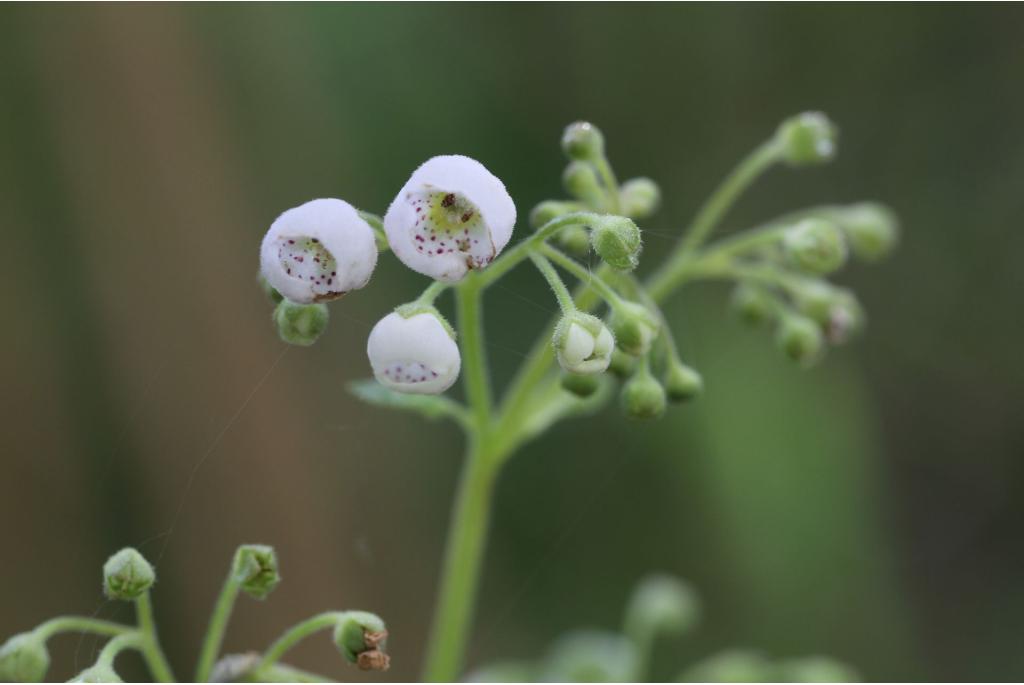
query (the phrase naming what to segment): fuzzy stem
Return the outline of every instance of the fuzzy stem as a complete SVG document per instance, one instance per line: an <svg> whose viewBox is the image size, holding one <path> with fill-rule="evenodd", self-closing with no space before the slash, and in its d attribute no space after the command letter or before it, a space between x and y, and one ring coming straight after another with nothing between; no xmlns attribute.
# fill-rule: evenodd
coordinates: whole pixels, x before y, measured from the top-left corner
<svg viewBox="0 0 1024 685"><path fill-rule="evenodd" d="M416 304L425 305L432 305L440 294L441 294L448 288L450 284L439 281L433 281L415 301Z"/></svg>
<svg viewBox="0 0 1024 685"><path fill-rule="evenodd" d="M577 311L576 306L570 293L562 280L547 258L542 255L538 252L530 256L535 265L553 291L560 308L564 315L571 315Z"/></svg>
<svg viewBox="0 0 1024 685"><path fill-rule="evenodd" d="M51 619L38 626L33 632L45 641L54 635L65 632L79 632L110 636L116 636L133 631L134 627L94 618L73 616L63 616Z"/></svg>
<svg viewBox="0 0 1024 685"><path fill-rule="evenodd" d="M342 616L342 612L332 611L316 615L291 627L268 648L258 665L252 671L258 673L273 666L286 653L302 640L319 631L335 627Z"/></svg>
<svg viewBox="0 0 1024 685"><path fill-rule="evenodd" d="M196 682L208 682L222 645L225 631L240 589L240 583L232 567L229 572L216 602L202 646L196 673Z"/></svg>
<svg viewBox="0 0 1024 685"><path fill-rule="evenodd" d="M158 642L149 591L147 590L135 601L138 624L138 629L143 638L140 649L154 677L160 682L175 682L175 678Z"/></svg>
<svg viewBox="0 0 1024 685"><path fill-rule="evenodd" d="M97 658L96 664L113 668L114 662L119 653L127 649L142 649L145 642L144 636L139 631L130 631L132 632L123 633L115 637L106 643L100 652Z"/></svg>
<svg viewBox="0 0 1024 685"><path fill-rule="evenodd" d="M578 262L554 247L545 244L539 249L542 254L570 273L583 284L593 289L613 310L622 307L625 303L616 291L601 277Z"/></svg>
<svg viewBox="0 0 1024 685"><path fill-rule="evenodd" d="M532 235L516 244L484 270L475 273L482 288L498 280L531 254L541 244L558 233L561 229L576 225L585 226L600 219L600 215L590 212L573 212L553 219L535 231Z"/></svg>

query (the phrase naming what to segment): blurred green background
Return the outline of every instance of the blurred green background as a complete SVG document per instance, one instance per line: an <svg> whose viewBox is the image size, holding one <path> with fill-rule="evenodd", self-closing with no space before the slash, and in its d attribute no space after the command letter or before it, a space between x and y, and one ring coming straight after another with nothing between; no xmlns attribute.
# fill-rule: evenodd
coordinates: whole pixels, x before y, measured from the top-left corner
<svg viewBox="0 0 1024 685"><path fill-rule="evenodd" d="M649 571L671 571L695 584L706 612L696 635L658 648L656 674L669 679L686 663L727 646L761 648L778 657L823 652L851 662L869 679L999 680L1024 678L1024 499L1022 211L1024 207L1024 13L1019 6L345 4L341 5L9 6L0 7L0 207L3 320L0 455L0 636L24 630L59 612L128 618L129 609L102 600L98 569L108 554L131 543L158 564L156 608L172 663L187 673L234 546L261 541L278 547L285 581L265 604L241 600L226 645L232 652L265 646L285 626L324 608L366 608L389 620L394 679L418 674L462 444L454 427L360 405L343 388L369 372L363 348L370 325L391 307L418 294L425 280L385 256L370 287L333 305L329 333L312 349L285 349L269 322L270 309L254 280L260 236L280 211L316 197L335 196L380 213L415 166L433 154L458 152L478 158L505 181L524 217L534 202L559 195L561 127L582 117L601 125L620 176L652 175L665 189L664 211L648 223L644 267L652 267L721 176L790 113L822 108L843 128L839 160L825 169L773 171L727 218L732 230L804 204L873 198L896 207L906 235L897 257L877 267L854 266L839 278L858 290L871 316L867 335L806 373L786 363L763 332L749 332L728 316L723 286L695 287L672 302L671 315L685 355L706 375L707 395L653 425L629 423L612 408L597 419L564 424L514 459L500 483L470 663L538 655L555 636L573 627L615 628L634 582ZM491 359L498 387L505 383L555 306L536 275L524 267L490 293L487 312ZM91 663L95 640L55 639L55 679ZM292 661L352 680L325 637L303 646Z"/></svg>

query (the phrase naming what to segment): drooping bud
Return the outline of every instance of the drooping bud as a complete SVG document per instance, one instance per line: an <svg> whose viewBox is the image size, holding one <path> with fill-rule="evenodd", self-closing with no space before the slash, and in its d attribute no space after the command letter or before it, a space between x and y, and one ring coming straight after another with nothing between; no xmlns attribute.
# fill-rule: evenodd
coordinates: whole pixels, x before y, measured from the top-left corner
<svg viewBox="0 0 1024 685"><path fill-rule="evenodd" d="M581 206L576 203L565 202L552 200L547 200L539 203L532 209L529 216L529 220L531 227L535 230L540 228L551 221L567 214L582 210Z"/></svg>
<svg viewBox="0 0 1024 685"><path fill-rule="evenodd" d="M502 251L511 237L516 217L516 208L503 183L478 161L458 155L432 157L416 169L391 204L384 218L384 227L393 253L410 269L444 282L458 282L471 270L483 269Z"/></svg>
<svg viewBox="0 0 1024 685"><path fill-rule="evenodd" d="M605 201L605 193L600 184L596 172L591 164L582 161L574 160L566 167L562 177L564 187L569 194L584 203L590 208L599 210L603 209Z"/></svg>
<svg viewBox="0 0 1024 685"><path fill-rule="evenodd" d="M562 138L562 147L567 156L571 159L585 161L590 161L598 159L604 154L604 142L603 135L597 127L588 122L579 121L571 124L564 131Z"/></svg>
<svg viewBox="0 0 1024 685"><path fill-rule="evenodd" d="M865 318L863 309L856 297L851 291L822 282L811 282L803 284L794 294L796 305L801 313L816 321L822 329L829 343L836 345L845 342L855 333L863 327Z"/></svg>
<svg viewBox="0 0 1024 685"><path fill-rule="evenodd" d="M762 288L746 283L741 283L734 289L731 301L731 305L734 310L744 322L752 326L760 325L774 318L776 308L776 304L772 296Z"/></svg>
<svg viewBox="0 0 1024 685"><path fill-rule="evenodd" d="M601 374L608 368L615 345L615 341L610 330L601 320L594 316L579 312L562 317L555 329L552 340L558 362L562 369L571 374Z"/></svg>
<svg viewBox="0 0 1024 685"><path fill-rule="evenodd" d="M822 112L804 112L782 122L776 133L776 139L782 150L783 158L792 166L800 166L823 163L831 160L836 154L837 127Z"/></svg>
<svg viewBox="0 0 1024 685"><path fill-rule="evenodd" d="M835 217L844 231L854 254L865 261L875 262L887 257L897 245L899 236L899 224L895 214L888 208L877 203L865 202L846 207L836 212Z"/></svg>
<svg viewBox="0 0 1024 685"><path fill-rule="evenodd" d="M760 653L755 651L736 649L730 649L708 657L688 669L679 680L690 682L741 683L775 682L779 681L769 660Z"/></svg>
<svg viewBox="0 0 1024 685"><path fill-rule="evenodd" d="M12 636L0 646L0 681L9 682L43 682L49 667L50 659L45 640L33 632L26 632Z"/></svg>
<svg viewBox="0 0 1024 685"><path fill-rule="evenodd" d="M646 363L641 363L639 370L622 388L621 397L623 411L628 417L638 419L652 419L660 417L665 411L667 403L666 393L662 386L650 373Z"/></svg>
<svg viewBox="0 0 1024 685"><path fill-rule="evenodd" d="M400 309L379 320L370 333L367 344L367 353L375 376L382 385L399 392L418 394L439 394L448 389L458 377L461 365L461 357L450 326L434 308L420 308L416 310L404 310Z"/></svg>
<svg viewBox="0 0 1024 685"><path fill-rule="evenodd" d="M265 599L281 580L278 568L278 563L275 550L271 546L250 544L240 546L236 551L232 565L232 575L242 591L256 599Z"/></svg>
<svg viewBox="0 0 1024 685"><path fill-rule="evenodd" d="M620 189L620 202L624 215L634 219L641 219L646 218L654 214L660 205L661 197L661 192L657 183L646 177L627 180Z"/></svg>
<svg viewBox="0 0 1024 685"><path fill-rule="evenodd" d="M645 634L652 635L662 633L681 634L695 625L699 615L699 603L695 592L684 582L674 577L666 575L655 575L644 579L637 587L631 599L626 616L626 633L633 636Z"/></svg>
<svg viewBox="0 0 1024 685"><path fill-rule="evenodd" d="M317 303L305 305L283 299L274 310L273 316L280 338L286 343L302 346L311 346L326 329L329 318L329 312L327 306L322 303Z"/></svg>
<svg viewBox="0 0 1024 685"><path fill-rule="evenodd" d="M571 683L628 682L632 680L637 657L634 646L621 635L596 631L580 631L565 635L557 640L546 659L538 682L567 682Z"/></svg>
<svg viewBox="0 0 1024 685"><path fill-rule="evenodd" d="M860 675L851 667L834 659L821 656L811 656L790 659L779 662L776 667L779 681L784 682L807 683L846 683L857 682L861 680Z"/></svg>
<svg viewBox="0 0 1024 685"><path fill-rule="evenodd" d="M591 242L595 252L608 264L619 271L632 271L637 266L642 245L642 239L640 230L633 221L625 217L606 215L591 225Z"/></svg>
<svg viewBox="0 0 1024 685"><path fill-rule="evenodd" d="M620 379L625 379L630 377L635 372L637 364L637 357L624 352L617 346L612 355L609 370L613 374Z"/></svg>
<svg viewBox="0 0 1024 685"><path fill-rule="evenodd" d="M847 246L841 229L834 222L819 218L809 218L801 221L785 232L782 242L782 246L788 260L799 269L814 274L825 274L833 272L843 266L847 257Z"/></svg>
<svg viewBox="0 0 1024 685"><path fill-rule="evenodd" d="M110 557L103 567L104 585L104 592L109 599L124 600L128 601L137 599L149 589L155 581L155 573L153 567L136 549L128 547L121 550Z"/></svg>
<svg viewBox="0 0 1024 685"><path fill-rule="evenodd" d="M334 629L333 638L334 642L345 658L362 670L386 671L389 667L390 660L385 650L387 634L386 627L382 619L372 613L360 611L348 611L339 613L339 619Z"/></svg>
<svg viewBox="0 0 1024 685"><path fill-rule="evenodd" d="M579 225L570 225L560 230L555 239L559 246L577 258L584 258L589 254L591 246L591 240L587 229Z"/></svg>
<svg viewBox="0 0 1024 685"><path fill-rule="evenodd" d="M823 349L823 336L820 328L815 321L803 315L788 313L779 320L775 338L777 346L790 358L803 365L810 365L819 358Z"/></svg>
<svg viewBox="0 0 1024 685"><path fill-rule="evenodd" d="M576 396L581 398L585 398L594 394L600 386L600 377L595 374L564 373L561 375L560 382L562 388Z"/></svg>
<svg viewBox="0 0 1024 685"><path fill-rule="evenodd" d="M701 374L691 367L676 360L672 360L669 364L664 380L665 391L669 400L675 402L684 402L692 399L701 393L703 389L703 380Z"/></svg>
<svg viewBox="0 0 1024 685"><path fill-rule="evenodd" d="M622 351L635 356L641 356L649 351L652 343L660 328L658 320L644 306L634 303L627 303L623 306L618 307L613 311L611 323L617 345Z"/></svg>
<svg viewBox="0 0 1024 685"><path fill-rule="evenodd" d="M92 666L84 670L68 682L75 683L120 683L124 682L117 672L109 664L103 663L97 663Z"/></svg>

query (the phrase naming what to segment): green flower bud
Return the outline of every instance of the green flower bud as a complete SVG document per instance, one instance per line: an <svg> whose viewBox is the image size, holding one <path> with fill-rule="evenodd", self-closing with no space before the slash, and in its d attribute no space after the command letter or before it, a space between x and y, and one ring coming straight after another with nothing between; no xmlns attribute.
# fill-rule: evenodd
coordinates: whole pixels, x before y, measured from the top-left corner
<svg viewBox="0 0 1024 685"><path fill-rule="evenodd" d="M592 208L601 209L604 205L605 193L601 186L593 166L585 162L574 160L566 167L562 177L564 187L569 194L583 202Z"/></svg>
<svg viewBox="0 0 1024 685"><path fill-rule="evenodd" d="M81 672L68 682L77 683L122 683L123 681L113 668L107 664L97 663Z"/></svg>
<svg viewBox="0 0 1024 685"><path fill-rule="evenodd" d="M586 161L599 159L604 153L604 142L603 135L597 127L588 122L579 121L571 124L565 130L562 137L562 146L565 153L570 159Z"/></svg>
<svg viewBox="0 0 1024 685"><path fill-rule="evenodd" d="M652 343L660 328L658 320L644 307L635 303L627 303L622 307L616 308L612 315L611 324L618 347L629 355L640 356L646 354L650 349Z"/></svg>
<svg viewBox="0 0 1024 685"><path fill-rule="evenodd" d="M556 237L557 244L571 254L579 258L585 257L589 254L591 245L590 236L586 228L579 225L571 225L564 228L559 231Z"/></svg>
<svg viewBox="0 0 1024 685"><path fill-rule="evenodd" d="M600 379L598 375L594 374L563 373L560 380L561 387L576 396L581 398L585 398L594 394L600 386Z"/></svg>
<svg viewBox="0 0 1024 685"><path fill-rule="evenodd" d="M829 161L835 156L836 150L837 127L822 112L805 112L785 120L777 130L776 139L782 150L783 158L792 166L800 166L823 163Z"/></svg>
<svg viewBox="0 0 1024 685"><path fill-rule="evenodd" d="M383 671L388 670L390 659L384 650L388 633L384 622L375 614L359 611L347 611L339 614L339 620L334 629L333 638L335 644L348 661L355 664L362 670L374 670Z"/></svg>
<svg viewBox="0 0 1024 685"><path fill-rule="evenodd" d="M626 353L617 347L612 354L609 370L617 377L621 379L625 379L631 376L635 371L638 359L634 356Z"/></svg>
<svg viewBox="0 0 1024 685"><path fill-rule="evenodd" d="M772 296L762 288L741 282L733 292L731 303L733 309L745 323L754 326L762 324L773 319L775 315L776 304Z"/></svg>
<svg viewBox="0 0 1024 685"><path fill-rule="evenodd" d="M258 281L261 288L272 303L276 305L285 298L271 285L261 272L258 276Z"/></svg>
<svg viewBox="0 0 1024 685"><path fill-rule="evenodd" d="M50 659L45 640L31 632L15 634L0 646L0 681L9 682L43 682L49 667Z"/></svg>
<svg viewBox="0 0 1024 685"><path fill-rule="evenodd" d="M661 197L660 187L653 180L644 177L627 180L620 189L620 202L624 215L636 219L641 219L651 216L659 208Z"/></svg>
<svg viewBox="0 0 1024 685"><path fill-rule="evenodd" d="M637 373L623 386L621 396L623 411L628 417L636 419L652 419L660 417L665 411L667 403L666 393L662 386L650 373L643 363Z"/></svg>
<svg viewBox="0 0 1024 685"><path fill-rule="evenodd" d="M818 359L823 349L823 338L821 330L816 322L802 315L794 314L787 314L779 322L776 332L776 345L790 358L804 365L810 365Z"/></svg>
<svg viewBox="0 0 1024 685"><path fill-rule="evenodd" d="M856 682L860 681L860 676L852 667L827 657L813 656L786 660L777 664L778 679L782 682L811 683L843 683Z"/></svg>
<svg viewBox="0 0 1024 685"><path fill-rule="evenodd" d="M588 314L578 312L561 318L555 329L552 340L558 362L564 371L575 374L601 374L608 368L615 345L614 339L610 330L600 319Z"/></svg>
<svg viewBox="0 0 1024 685"><path fill-rule="evenodd" d="M676 578L665 575L656 575L644 579L635 590L627 610L626 623L626 633L633 636L645 634L651 635L663 633L680 634L690 629L696 624L699 614L699 604L696 594L687 584Z"/></svg>
<svg viewBox="0 0 1024 685"><path fill-rule="evenodd" d="M467 674L464 682L475 683L525 683L540 682L537 678L537 668L534 663L526 661L503 661L485 665Z"/></svg>
<svg viewBox="0 0 1024 685"><path fill-rule="evenodd" d="M563 202L551 200L547 200L540 203L533 208L530 213L529 220L531 227L535 230L540 228L551 221L555 219L575 211L579 211L580 207L574 203Z"/></svg>
<svg viewBox="0 0 1024 685"><path fill-rule="evenodd" d="M852 250L857 257L870 262L878 261L888 256L897 245L899 236L899 223L894 213L885 206L875 203L866 202L849 206L836 213L836 217L845 233Z"/></svg>
<svg viewBox="0 0 1024 685"><path fill-rule="evenodd" d="M147 560L134 548L124 548L109 558L103 567L104 585L104 592L109 599L113 599L130 601L136 599L149 590L155 581L155 573L153 568Z"/></svg>
<svg viewBox="0 0 1024 685"><path fill-rule="evenodd" d="M801 221L785 232L782 243L787 259L795 266L804 271L815 274L828 274L838 269L845 263L847 256L847 247L842 230L833 221L817 218L809 218Z"/></svg>
<svg viewBox="0 0 1024 685"><path fill-rule="evenodd" d="M328 307L324 303L306 304L299 304L284 298L274 310L273 317L281 339L290 344L304 346L311 346L325 330L329 319Z"/></svg>
<svg viewBox="0 0 1024 685"><path fill-rule="evenodd" d="M636 661L636 653L632 644L621 635L595 631L579 631L559 638L546 659L539 682L575 682L580 683L613 682L628 682L634 678L633 672Z"/></svg>
<svg viewBox="0 0 1024 685"><path fill-rule="evenodd" d="M591 226L591 240L594 251L608 264L619 271L631 271L637 267L642 243L640 230L633 221L625 217L607 215Z"/></svg>
<svg viewBox="0 0 1024 685"><path fill-rule="evenodd" d="M278 563L275 550L271 546L261 545L242 545L236 551L232 565L232 576L244 592L256 599L263 600L274 589L281 580L278 568Z"/></svg>
<svg viewBox="0 0 1024 685"><path fill-rule="evenodd" d="M709 657L687 670L680 679L685 682L718 682L723 683L754 682L773 682L777 680L771 662L758 652L734 649L724 651Z"/></svg>
<svg viewBox="0 0 1024 685"><path fill-rule="evenodd" d="M675 360L669 364L664 381L665 390L669 400L675 402L684 402L694 398L703 391L703 381L700 373L691 367Z"/></svg>
<svg viewBox="0 0 1024 685"><path fill-rule="evenodd" d="M855 295L846 289L838 288L822 282L812 282L804 285L794 295L798 310L818 323L830 343L837 345L847 341L855 333L863 328L865 317L863 309Z"/></svg>

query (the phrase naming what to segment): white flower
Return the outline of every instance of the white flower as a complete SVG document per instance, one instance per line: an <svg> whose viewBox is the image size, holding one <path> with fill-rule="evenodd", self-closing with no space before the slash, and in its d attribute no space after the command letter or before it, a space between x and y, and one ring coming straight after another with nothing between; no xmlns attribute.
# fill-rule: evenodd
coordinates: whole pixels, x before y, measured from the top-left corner
<svg viewBox="0 0 1024 685"><path fill-rule="evenodd" d="M378 253L373 230L351 205L339 199L317 199L286 211L274 221L263 240L261 248L261 272L271 286L289 300L305 304L337 299L347 292L361 288L368 282L376 265Z"/></svg>
<svg viewBox="0 0 1024 685"><path fill-rule="evenodd" d="M449 388L456 380L460 371L461 361L459 350L449 330L434 313L416 313L407 318L397 313L388 314L375 325L369 336L367 347L367 353L376 379L385 386L399 392L425 394L439 394Z"/></svg>
<svg viewBox="0 0 1024 685"><path fill-rule="evenodd" d="M601 374L608 368L615 345L615 340L608 328L600 319L588 314L577 313L569 317L561 319L554 333L553 342L559 364L567 372L579 374Z"/></svg>
<svg viewBox="0 0 1024 685"><path fill-rule="evenodd" d="M415 171L390 206L384 220L384 226L392 251L409 268L438 280L452 282L460 281L470 269L483 269L494 259L509 241L516 218L516 209L502 182L477 161L462 155L432 157Z"/></svg>

